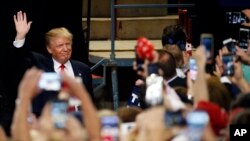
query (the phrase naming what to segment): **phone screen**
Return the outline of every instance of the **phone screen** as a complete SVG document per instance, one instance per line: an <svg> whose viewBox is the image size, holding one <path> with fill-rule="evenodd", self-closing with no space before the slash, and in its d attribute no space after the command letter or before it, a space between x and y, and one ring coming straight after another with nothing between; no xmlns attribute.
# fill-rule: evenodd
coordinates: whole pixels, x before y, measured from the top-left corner
<svg viewBox="0 0 250 141"><path fill-rule="evenodd" d="M201 45L204 45L206 50L206 55L207 59L211 59L213 56L212 52L213 54L213 48L214 44L213 35L211 34L201 34L201 40L200 38Z"/></svg>
<svg viewBox="0 0 250 141"><path fill-rule="evenodd" d="M240 28L239 31L239 46L243 51L247 51L248 45L249 33L249 29L245 28Z"/></svg>
<svg viewBox="0 0 250 141"><path fill-rule="evenodd" d="M237 53L236 52L236 40L235 40L231 38L227 38L229 39L226 39L223 41L223 45L227 47L228 51L233 54Z"/></svg>
<svg viewBox="0 0 250 141"><path fill-rule="evenodd" d="M192 80L196 80L197 76L197 72L198 66L197 68L196 60L194 58L190 58L189 61L189 66L190 70L189 73L190 71L190 76Z"/></svg>
<svg viewBox="0 0 250 141"><path fill-rule="evenodd" d="M201 139L205 128L209 121L209 115L204 111L200 110L196 110L188 113L186 118L187 122L187 135L189 139L189 140L194 141L199 141L203 139Z"/></svg>
<svg viewBox="0 0 250 141"><path fill-rule="evenodd" d="M166 111L164 115L164 120L166 127L176 126L177 124L177 126L182 125L186 125L186 120L183 116L181 112L181 111L174 112L168 111Z"/></svg>
<svg viewBox="0 0 250 141"><path fill-rule="evenodd" d="M101 132L101 136L102 140L113 141L118 141L119 135L119 120L118 116L114 115L115 116L105 116L101 117L101 123L102 127Z"/></svg>
<svg viewBox="0 0 250 141"><path fill-rule="evenodd" d="M66 123L67 119L67 115L68 103L66 100L60 100L56 99L58 100L54 100L53 99L52 104L51 110L52 120L54 124L54 127L59 128L65 128Z"/></svg>
<svg viewBox="0 0 250 141"><path fill-rule="evenodd" d="M234 71L233 60L233 55L227 54L228 55L223 55L222 58L224 69L224 75L230 76L234 75Z"/></svg>
<svg viewBox="0 0 250 141"><path fill-rule="evenodd" d="M241 24L247 21L247 18L243 13L239 12L226 12L226 22L229 24Z"/></svg>
<svg viewBox="0 0 250 141"><path fill-rule="evenodd" d="M45 72L47 73L43 73L40 78L39 83L39 85L38 83L40 89L48 91L59 91L61 88L61 79L60 75L54 72Z"/></svg>

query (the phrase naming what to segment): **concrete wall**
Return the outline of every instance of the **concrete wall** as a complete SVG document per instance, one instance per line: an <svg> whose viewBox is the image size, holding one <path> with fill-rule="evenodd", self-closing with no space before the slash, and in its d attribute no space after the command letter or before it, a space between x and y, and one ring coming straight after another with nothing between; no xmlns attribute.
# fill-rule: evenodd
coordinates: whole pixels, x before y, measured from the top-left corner
<svg viewBox="0 0 250 141"><path fill-rule="evenodd" d="M161 37L163 28L168 25L176 25L178 22L178 16L176 15L171 15L173 16L155 17L147 17L127 18L118 18L117 20L117 24L116 28L117 32L117 38L120 39L134 39L140 36L144 36L149 38L152 39L160 39ZM90 36L91 40L95 40L110 39L111 26L110 23L110 18L93 18L91 19L91 23ZM86 25L86 19L83 20L83 25Z"/></svg>
<svg viewBox="0 0 250 141"><path fill-rule="evenodd" d="M128 17L147 16L163 16L167 15L167 8L130 8L126 9L118 9L117 12L117 16L120 17ZM110 17L110 0L91 0L92 4L91 9L91 16L94 17ZM125 0L117 0L117 4L166 4L167 2L167 0ZM83 0L83 17L86 17L87 9L87 0Z"/></svg>

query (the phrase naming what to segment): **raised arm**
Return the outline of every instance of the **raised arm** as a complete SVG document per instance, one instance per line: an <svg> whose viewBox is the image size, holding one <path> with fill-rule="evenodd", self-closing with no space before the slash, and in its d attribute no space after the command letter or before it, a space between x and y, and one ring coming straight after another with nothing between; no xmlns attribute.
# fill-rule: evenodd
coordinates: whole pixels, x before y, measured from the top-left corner
<svg viewBox="0 0 250 141"><path fill-rule="evenodd" d="M237 50L236 55L239 57L240 61L244 63L249 65L250 63L250 57L248 53L247 55L247 53L243 51L237 46L236 49Z"/></svg>
<svg viewBox="0 0 250 141"><path fill-rule="evenodd" d="M7 137L3 128L2 127L1 125L0 127L0 140L3 141L7 141Z"/></svg>
<svg viewBox="0 0 250 141"><path fill-rule="evenodd" d="M234 76L231 77L231 81L240 89L241 93L244 93L245 94L250 92L250 87L246 80L244 79L241 65L241 62L237 61L238 62L234 62L234 72L235 70Z"/></svg>
<svg viewBox="0 0 250 141"><path fill-rule="evenodd" d="M205 76L205 69L206 59L205 50L203 46L199 46L194 54L194 57L196 60L198 68L197 79L195 81L193 89L194 89L194 93L193 94L194 98L194 102L196 102L196 103L202 100L203 101L207 101L209 100L207 84Z"/></svg>
<svg viewBox="0 0 250 141"><path fill-rule="evenodd" d="M13 16L14 21L16 30L16 35L15 40L20 40L25 39L26 35L29 31L31 26L32 21L27 22L27 17L25 12L20 11L18 12L17 13L17 14Z"/></svg>
<svg viewBox="0 0 250 141"><path fill-rule="evenodd" d="M19 85L18 92L17 104L15 109L14 114L12 125L12 137L14 141L30 141L31 139L29 135L29 125L27 119L30 113L29 108L30 108L31 100L37 95L39 90L37 86L42 71L35 68L30 68L32 69L27 70L24 76Z"/></svg>
<svg viewBox="0 0 250 141"><path fill-rule="evenodd" d="M242 11L250 21L250 9L245 9L243 10ZM243 25L249 27L250 27L250 23L248 22L247 24L246 22L241 25Z"/></svg>
<svg viewBox="0 0 250 141"><path fill-rule="evenodd" d="M83 121L87 131L89 139L89 141L99 141L101 136L100 135L101 126L100 121L98 116L97 111L86 89L82 84L82 83L77 82L77 81L66 74L62 74L63 76L63 81L68 85L70 92L70 94L75 96L78 97L81 102L81 107L82 113L84 116Z"/></svg>

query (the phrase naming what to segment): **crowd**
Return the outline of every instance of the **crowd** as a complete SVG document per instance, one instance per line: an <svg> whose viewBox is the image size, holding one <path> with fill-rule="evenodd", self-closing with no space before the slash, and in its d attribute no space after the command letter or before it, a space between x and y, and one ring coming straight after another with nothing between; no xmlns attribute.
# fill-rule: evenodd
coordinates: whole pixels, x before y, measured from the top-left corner
<svg viewBox="0 0 250 141"><path fill-rule="evenodd" d="M51 56L47 57L35 52L31 52L25 45L25 38L32 26L32 22L27 20L26 13L20 11L13 17L17 33L13 45L24 65L27 69L19 85L14 114L11 126L11 135L6 137L4 129L0 126L0 140L5 141L9 140L20 141L101 141L163 141L167 140L178 141L226 141L230 140L230 126L250 123L249 113L250 87L247 78L249 71L244 71L250 63L250 39L246 50L239 44L240 38L227 43L222 47L213 47L213 35L205 32L202 36L201 44L192 51L191 44L187 43L187 35L183 27L176 25L163 28L162 41L162 49L156 51L151 41L144 37L138 38L135 49L136 57L133 68L140 77L136 81L127 105L115 111L108 109L96 109L93 96L91 72L86 64L71 59L73 35L64 27L52 29L46 33L46 48ZM241 10L250 20L250 9ZM214 56L212 50L218 48L218 55ZM241 23L244 28L250 27L249 23Z"/></svg>

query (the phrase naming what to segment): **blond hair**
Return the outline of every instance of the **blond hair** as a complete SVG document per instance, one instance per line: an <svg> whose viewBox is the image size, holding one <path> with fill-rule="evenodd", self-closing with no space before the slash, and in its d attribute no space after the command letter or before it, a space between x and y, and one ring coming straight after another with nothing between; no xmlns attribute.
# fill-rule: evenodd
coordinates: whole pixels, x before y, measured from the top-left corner
<svg viewBox="0 0 250 141"><path fill-rule="evenodd" d="M55 37L63 37L67 38L72 41L73 37L72 33L67 29L65 27L62 27L58 28L54 28L48 31L45 36L46 45L47 45L49 44L51 39Z"/></svg>

